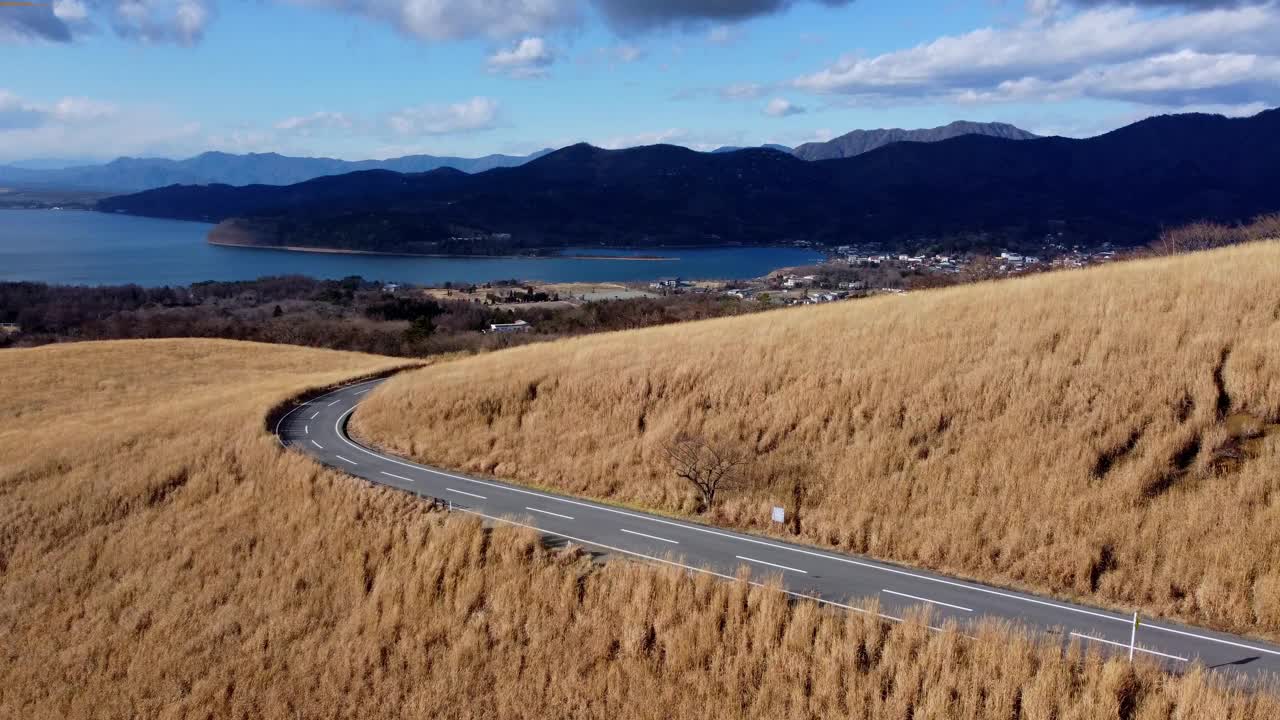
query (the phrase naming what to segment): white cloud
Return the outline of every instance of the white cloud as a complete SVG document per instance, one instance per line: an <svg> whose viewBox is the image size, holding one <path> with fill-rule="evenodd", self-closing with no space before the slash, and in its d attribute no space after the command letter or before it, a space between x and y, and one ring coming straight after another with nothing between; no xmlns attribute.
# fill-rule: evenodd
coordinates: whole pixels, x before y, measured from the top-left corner
<svg viewBox="0 0 1280 720"><path fill-rule="evenodd" d="M84 3L79 0L55 0L53 3L53 13L59 20L69 23L78 23L89 19L89 9Z"/></svg>
<svg viewBox="0 0 1280 720"><path fill-rule="evenodd" d="M83 97L66 97L50 103L41 103L26 100L7 90L0 89L0 131L19 129L32 129L58 124L72 125L104 121L118 114L119 108L114 104Z"/></svg>
<svg viewBox="0 0 1280 720"><path fill-rule="evenodd" d="M97 32L100 25L108 25L121 37L147 44L173 44L189 46L199 42L215 14L210 0L71 0L53 0L30 7L5 8L0 14L0 42L34 39L55 42L69 42L78 37Z"/></svg>
<svg viewBox="0 0 1280 720"><path fill-rule="evenodd" d="M581 24L590 5L615 29L627 34L675 26L703 27L718 22L707 38L713 42L731 42L738 34L727 24L783 11L806 0L274 0L301 6L337 11L388 24L408 36L432 42L480 37L503 39L573 29ZM100 23L111 26L120 36L146 43L172 43L189 46L199 42L216 13L215 0L56 0L29 8L12 8L0 15L0 42L34 38L67 43L77 36L94 31ZM853 0L807 0L830 6L845 5Z"/></svg>
<svg viewBox="0 0 1280 720"><path fill-rule="evenodd" d="M549 67L555 60L555 55L542 37L527 37L511 48L496 51L488 57L486 64L490 72L505 74L514 78L525 78L546 77Z"/></svg>
<svg viewBox="0 0 1280 720"><path fill-rule="evenodd" d="M780 118L804 113L806 110L804 107L796 105L784 98L777 97L770 100L766 105L763 111L768 116Z"/></svg>
<svg viewBox="0 0 1280 720"><path fill-rule="evenodd" d="M538 35L554 29L575 25L581 21L580 0L294 0L298 4L313 7L322 7L363 16L392 25L407 35L430 41L453 40L475 37L506 38L522 35Z"/></svg>
<svg viewBox="0 0 1280 720"><path fill-rule="evenodd" d="M45 122L48 112L24 100L18 96L6 90L0 90L0 132L8 130L39 127Z"/></svg>
<svg viewBox="0 0 1280 720"><path fill-rule="evenodd" d="M708 151L724 146L738 146L744 144L744 136L739 132L711 131L692 131L681 128L667 128L669 129L617 135L589 141L595 146L610 149L619 149L658 144L673 144L699 151ZM567 142L547 143L552 146L564 146Z"/></svg>
<svg viewBox="0 0 1280 720"><path fill-rule="evenodd" d="M631 63L639 60L643 58L645 54L644 50L634 45L628 44L621 44L610 49L613 58L622 63Z"/></svg>
<svg viewBox="0 0 1280 720"><path fill-rule="evenodd" d="M735 83L720 89L719 94L723 99L737 100L746 99L751 99L759 97L765 90L764 86L758 83Z"/></svg>
<svg viewBox="0 0 1280 720"><path fill-rule="evenodd" d="M799 4L801 0L591 0L614 27L624 31L641 31L660 27L712 23L726 24L784 11L794 5ZM841 6L849 4L853 0L815 0L819 4L830 6Z"/></svg>
<svg viewBox="0 0 1280 720"><path fill-rule="evenodd" d="M616 30L627 34L674 26L704 27L709 23L733 23L750 18L781 12L805 0L285 0L301 5L325 8L366 17L389 24L410 36L433 41L481 37L504 39L522 36L540 36L579 25L587 15L586 6L591 5ZM710 39L731 39L735 32L727 29L712 32ZM853 0L808 0L830 6L846 5Z"/></svg>
<svg viewBox="0 0 1280 720"><path fill-rule="evenodd" d="M318 111L307 115L294 116L283 119L274 124L275 130L294 131L305 133L315 130L344 130L351 129L354 124L351 118L347 114L339 112Z"/></svg>
<svg viewBox="0 0 1280 720"><path fill-rule="evenodd" d="M593 142L596 146L608 149L619 149L646 145L663 144L680 144L689 134L687 130L675 128L671 128L664 130L643 132L632 134L615 136Z"/></svg>
<svg viewBox="0 0 1280 720"><path fill-rule="evenodd" d="M206 143L199 124L173 117L162 109L146 106L128 107L85 97L67 97L50 101L28 100L0 88L0 159L11 160L44 157L102 157L107 151L114 155L167 154L186 151Z"/></svg>
<svg viewBox="0 0 1280 720"><path fill-rule="evenodd" d="M1034 21L1008 29L983 28L961 35L943 37L915 47L871 57L846 56L828 68L794 79L793 86L813 92L842 94L869 101L886 98L976 102L1011 100L1048 100L1083 97L1183 104L1193 102L1240 102L1280 98L1280 85L1271 72L1280 48L1273 38L1280 36L1280 12L1275 4L1149 16L1132 7L1110 7L1083 11L1062 19Z"/></svg>
<svg viewBox="0 0 1280 720"><path fill-rule="evenodd" d="M189 46L199 42L213 16L212 8L202 0L115 0L110 23L120 36L151 44L168 43Z"/></svg>
<svg viewBox="0 0 1280 720"><path fill-rule="evenodd" d="M737 41L741 35L740 31L737 27L726 25L718 25L711 28L706 35L706 41L710 44L720 46L730 45Z"/></svg>
<svg viewBox="0 0 1280 720"><path fill-rule="evenodd" d="M575 62L581 65L614 65L629 64L639 61L647 56L647 51L643 48L633 44L624 43L616 45L596 47L577 56Z"/></svg>
<svg viewBox="0 0 1280 720"><path fill-rule="evenodd" d="M495 100L485 97L475 97L467 101L450 104L429 104L402 110L390 115L387 120L387 125L394 134L402 136L439 135L485 130L495 127L498 119L499 105Z"/></svg>
<svg viewBox="0 0 1280 720"><path fill-rule="evenodd" d="M208 126L175 115L164 106L119 104L91 98L71 97L45 101L22 97L0 88L0 162L45 157L74 157L108 159L122 155L186 157L211 149L237 153L274 151L297 155L346 155L366 158L371 147L397 144L420 147L419 138L442 137L495 127L500 119L498 102L481 96L454 104L427 104L384 115L366 115L321 111L282 118L273 123ZM448 139L449 152L459 152L457 136Z"/></svg>

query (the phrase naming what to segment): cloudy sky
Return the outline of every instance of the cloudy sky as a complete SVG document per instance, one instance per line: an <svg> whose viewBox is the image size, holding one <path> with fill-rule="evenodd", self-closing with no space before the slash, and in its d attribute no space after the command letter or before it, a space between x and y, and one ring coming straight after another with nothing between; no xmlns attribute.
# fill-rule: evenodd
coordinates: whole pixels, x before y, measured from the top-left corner
<svg viewBox="0 0 1280 720"><path fill-rule="evenodd" d="M609 147L668 141L697 148L776 142L792 145L866 127L931 127L957 119L1011 122L1034 132L1078 136L1097 134L1151 114L1193 110L1245 115L1280 104L1280 0L1150 0L1111 3L1092 0L373 0L53 0L24 7L0 7L0 163L38 158L101 159L124 155L185 157L208 149L367 158L422 153L474 156L492 152L521 153L583 140Z"/></svg>

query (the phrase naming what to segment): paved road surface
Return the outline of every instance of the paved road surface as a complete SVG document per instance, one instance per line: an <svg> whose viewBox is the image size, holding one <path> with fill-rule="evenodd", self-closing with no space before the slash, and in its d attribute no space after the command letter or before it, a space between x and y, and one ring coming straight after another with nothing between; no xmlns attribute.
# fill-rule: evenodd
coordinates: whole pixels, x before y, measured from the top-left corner
<svg viewBox="0 0 1280 720"><path fill-rule="evenodd" d="M346 436L346 421L360 401L382 381L376 380L345 387L292 409L277 425L276 432L283 445L305 452L325 464L373 482L451 502L454 508L493 520L528 525L544 533L609 552L630 555L732 578L741 566L748 566L757 580L780 575L786 592L814 597L821 602L862 612L848 604L851 599L879 597L882 615L896 621L913 606L931 605L938 625L950 617L962 623L989 617L1009 620L1088 645L1127 654L1133 617L1109 611L984 585L868 559L670 519L479 478L434 469L367 449ZM1194 663L1256 677L1280 672L1280 645L1159 621L1141 622L1136 653L1158 660L1173 670L1189 668Z"/></svg>

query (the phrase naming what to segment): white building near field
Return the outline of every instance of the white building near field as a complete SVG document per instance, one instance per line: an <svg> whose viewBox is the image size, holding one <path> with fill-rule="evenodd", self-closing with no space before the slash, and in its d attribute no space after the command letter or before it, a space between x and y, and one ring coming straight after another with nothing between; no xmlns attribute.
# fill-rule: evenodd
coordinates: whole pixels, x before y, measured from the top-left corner
<svg viewBox="0 0 1280 720"><path fill-rule="evenodd" d="M505 334L514 333L523 333L528 332L533 328L530 324L523 320L518 320L512 323L498 323L490 324L487 333Z"/></svg>

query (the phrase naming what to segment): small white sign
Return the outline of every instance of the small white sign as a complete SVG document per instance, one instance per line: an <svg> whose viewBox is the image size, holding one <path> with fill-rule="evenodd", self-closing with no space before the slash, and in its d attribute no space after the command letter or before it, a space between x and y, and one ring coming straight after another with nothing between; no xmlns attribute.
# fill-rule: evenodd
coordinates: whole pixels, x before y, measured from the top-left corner
<svg viewBox="0 0 1280 720"><path fill-rule="evenodd" d="M776 506L772 508L772 521L779 523L785 523L785 508Z"/></svg>

